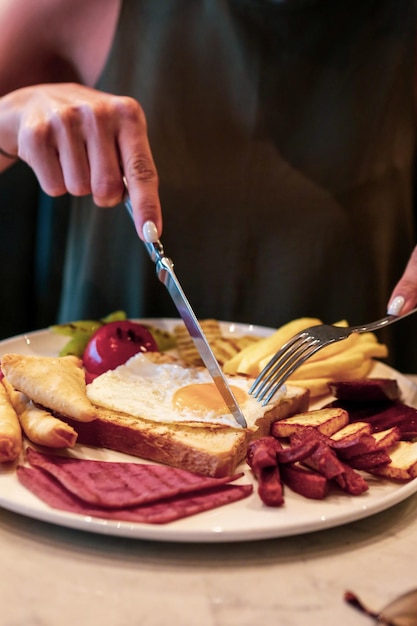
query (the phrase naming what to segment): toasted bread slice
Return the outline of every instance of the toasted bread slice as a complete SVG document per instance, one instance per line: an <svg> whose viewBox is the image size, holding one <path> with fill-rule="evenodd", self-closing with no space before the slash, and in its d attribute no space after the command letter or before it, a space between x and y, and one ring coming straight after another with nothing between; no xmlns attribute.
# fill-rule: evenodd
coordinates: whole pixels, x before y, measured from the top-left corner
<svg viewBox="0 0 417 626"><path fill-rule="evenodd" d="M220 477L232 474L240 462L246 457L247 447L252 440L270 433L272 422L307 409L309 398L308 392L301 388L289 386L286 395L280 398L277 404L260 419L253 428L247 429L235 428L214 424L206 424L199 426L182 423L175 424L151 421L96 406L98 417L94 422L83 423L65 419L78 433L78 442L94 446L103 447L194 472L215 477Z"/></svg>
<svg viewBox="0 0 417 626"><path fill-rule="evenodd" d="M86 395L85 390L85 377L80 360L75 356L57 357L39 357L30 355L6 354L1 358L1 368L6 378L13 387L24 394L34 402L59 413L80 421L89 421L96 418L96 411Z"/></svg>
<svg viewBox="0 0 417 626"><path fill-rule="evenodd" d="M291 417L274 422L272 429L273 435L277 437L287 438L310 427L314 427L325 435L330 436L348 424L349 418L347 411L339 408L324 408L295 414Z"/></svg>

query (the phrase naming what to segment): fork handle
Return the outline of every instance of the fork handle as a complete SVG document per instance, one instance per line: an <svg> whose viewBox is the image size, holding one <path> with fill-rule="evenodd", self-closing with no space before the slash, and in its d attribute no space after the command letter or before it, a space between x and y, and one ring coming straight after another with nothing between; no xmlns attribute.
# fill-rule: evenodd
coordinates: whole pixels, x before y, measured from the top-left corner
<svg viewBox="0 0 417 626"><path fill-rule="evenodd" d="M364 325L356 326L351 327L351 331L360 333L369 332L380 329L391 324L396 322L413 314L417 312L417 307L407 313L400 315L388 315L381 319Z"/></svg>

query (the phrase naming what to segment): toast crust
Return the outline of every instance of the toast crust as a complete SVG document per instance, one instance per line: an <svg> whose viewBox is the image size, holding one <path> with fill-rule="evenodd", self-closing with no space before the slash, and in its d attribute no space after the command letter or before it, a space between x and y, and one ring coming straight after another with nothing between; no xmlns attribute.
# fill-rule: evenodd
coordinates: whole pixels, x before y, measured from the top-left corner
<svg viewBox="0 0 417 626"><path fill-rule="evenodd" d="M88 445L106 448L148 460L165 464L197 473L215 477L221 477L235 473L236 466L246 457L247 447L252 440L270 433L272 423L308 409L309 393L305 388L288 387L287 395L281 398L280 402L264 415L253 429L240 429L213 424L199 427L193 425L160 423L134 417L111 410L95 407L98 417L94 422L84 423L63 417L78 433L78 442Z"/></svg>

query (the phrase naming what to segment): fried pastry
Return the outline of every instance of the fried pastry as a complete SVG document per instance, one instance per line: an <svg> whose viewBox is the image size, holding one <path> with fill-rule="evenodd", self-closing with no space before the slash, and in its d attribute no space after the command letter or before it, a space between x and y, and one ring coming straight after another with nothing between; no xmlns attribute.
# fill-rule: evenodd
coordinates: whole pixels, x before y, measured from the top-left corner
<svg viewBox="0 0 417 626"><path fill-rule="evenodd" d="M5 377L3 383L7 391L10 400L17 414L22 429L27 438L34 443L47 447L58 448L66 448L75 446L77 438L77 433L70 425L55 417L48 411L37 406L23 393L14 389Z"/></svg>
<svg viewBox="0 0 417 626"><path fill-rule="evenodd" d="M0 462L7 462L16 460L20 454L22 447L22 436L21 429L17 415L10 401L4 385L0 381Z"/></svg>
<svg viewBox="0 0 417 626"><path fill-rule="evenodd" d="M59 357L44 357L14 354L5 354L1 360L1 368L6 378L14 388L28 396L33 402L61 415L83 422L94 420L97 416L97 412L86 396L85 389L85 376L79 359L73 356Z"/></svg>

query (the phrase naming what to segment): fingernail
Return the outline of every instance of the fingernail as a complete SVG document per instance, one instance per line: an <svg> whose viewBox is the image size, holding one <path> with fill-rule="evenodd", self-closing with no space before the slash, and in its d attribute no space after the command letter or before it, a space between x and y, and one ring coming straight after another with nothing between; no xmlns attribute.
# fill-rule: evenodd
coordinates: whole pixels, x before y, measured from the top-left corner
<svg viewBox="0 0 417 626"><path fill-rule="evenodd" d="M145 242L150 243L155 243L158 239L158 234L156 226L152 221L148 221L144 223L142 231Z"/></svg>
<svg viewBox="0 0 417 626"><path fill-rule="evenodd" d="M396 296L390 304L387 310L388 315L399 315L404 305L405 301L404 297L400 296Z"/></svg>

